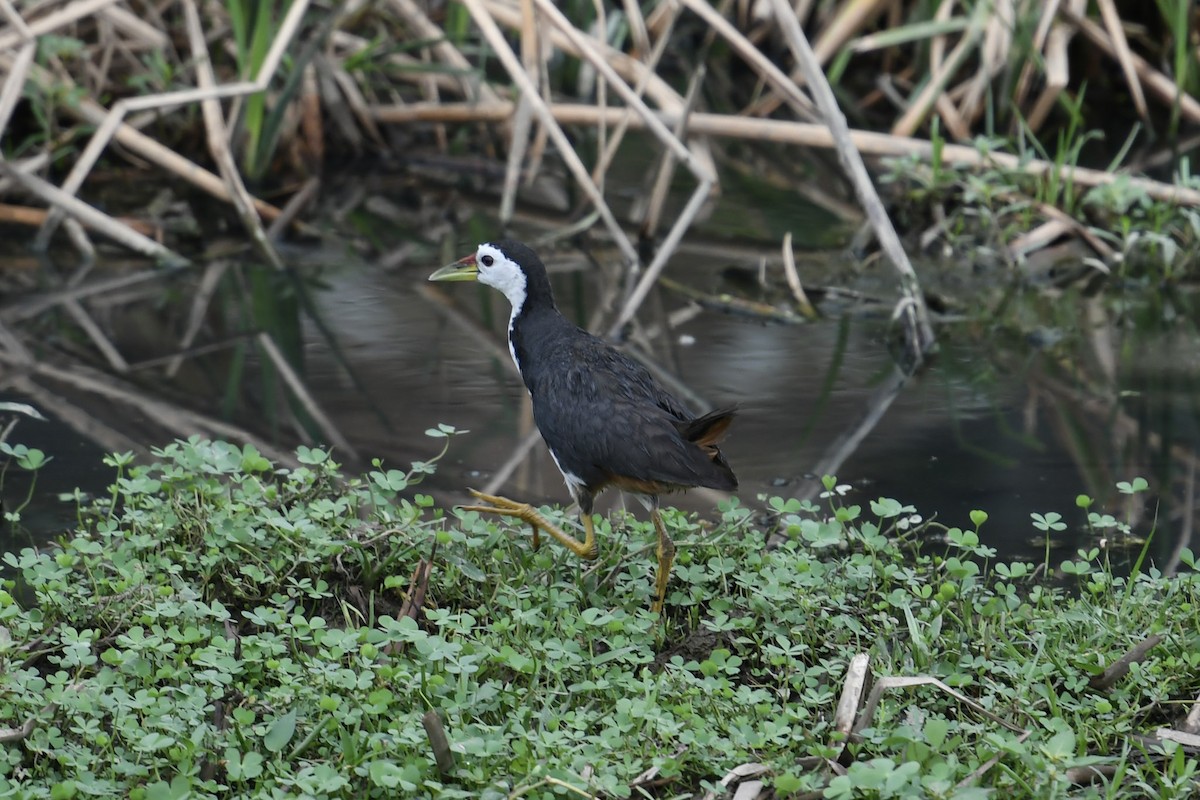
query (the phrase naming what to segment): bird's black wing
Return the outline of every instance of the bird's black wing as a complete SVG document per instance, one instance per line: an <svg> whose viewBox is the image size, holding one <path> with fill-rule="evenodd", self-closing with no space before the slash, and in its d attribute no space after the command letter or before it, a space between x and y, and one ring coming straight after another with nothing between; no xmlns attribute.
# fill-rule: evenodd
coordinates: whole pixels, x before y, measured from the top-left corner
<svg viewBox="0 0 1200 800"><path fill-rule="evenodd" d="M682 404L656 383L645 367L595 337L583 335L561 339L561 346L543 351L545 358L533 396L535 421L561 468L594 488L617 479L676 487L705 485L725 487L728 468L716 465L704 449L682 437L679 423L695 418Z"/></svg>

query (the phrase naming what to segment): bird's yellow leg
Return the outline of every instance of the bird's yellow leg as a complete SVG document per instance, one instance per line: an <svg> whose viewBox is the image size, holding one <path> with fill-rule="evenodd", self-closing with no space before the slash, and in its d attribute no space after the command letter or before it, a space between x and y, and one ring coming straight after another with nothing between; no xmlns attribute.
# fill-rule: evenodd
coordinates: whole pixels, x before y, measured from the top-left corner
<svg viewBox="0 0 1200 800"><path fill-rule="evenodd" d="M667 533L658 508L654 506L651 510L651 515L658 537L658 545L656 551L659 562L656 584L656 592L655 599L651 607L652 611L661 614L663 608L670 572L672 568L676 550L673 542Z"/></svg>
<svg viewBox="0 0 1200 800"><path fill-rule="evenodd" d="M462 506L462 510L496 514L514 517L530 524L533 529L533 541L536 548L539 544L539 531L543 531L557 540L577 556L586 559L594 559L597 554L593 523L590 514L582 514L581 518L585 531L585 540L581 542L568 535L544 517L533 507L526 503L519 503L504 497L489 495L470 489L470 493L478 500L489 505L476 505Z"/></svg>

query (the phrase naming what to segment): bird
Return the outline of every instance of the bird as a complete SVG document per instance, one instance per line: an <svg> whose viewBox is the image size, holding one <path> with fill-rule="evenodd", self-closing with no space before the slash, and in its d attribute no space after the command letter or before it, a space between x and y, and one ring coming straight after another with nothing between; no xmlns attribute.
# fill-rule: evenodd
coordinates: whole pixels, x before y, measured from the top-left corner
<svg viewBox="0 0 1200 800"><path fill-rule="evenodd" d="M477 281L501 291L512 305L507 334L510 354L530 396L535 423L578 509L585 536L582 542L564 532L528 504L470 490L483 505L469 505L462 509L517 518L531 525L535 548L543 531L583 559L595 559L597 551L592 514L595 497L610 486L640 496L647 505L657 536L658 568L651 611L662 614L675 548L659 514L660 495L699 486L733 492L739 483L718 445L738 412L735 405L696 416L655 380L644 366L608 342L571 323L557 310L545 264L528 245L506 239L478 244L475 252L432 273L429 281Z"/></svg>

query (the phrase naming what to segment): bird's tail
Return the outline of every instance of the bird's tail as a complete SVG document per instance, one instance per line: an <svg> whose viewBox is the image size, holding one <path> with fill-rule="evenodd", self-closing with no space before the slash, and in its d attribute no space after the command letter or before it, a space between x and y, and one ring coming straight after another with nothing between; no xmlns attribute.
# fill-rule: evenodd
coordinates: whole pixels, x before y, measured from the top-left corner
<svg viewBox="0 0 1200 800"><path fill-rule="evenodd" d="M724 437L738 409L734 406L715 410L682 424L681 434L688 440L703 447L711 447L719 443Z"/></svg>
<svg viewBox="0 0 1200 800"><path fill-rule="evenodd" d="M737 412L736 405L715 410L680 425L680 432L687 440L699 446L705 452L713 468L702 485L717 489L732 490L737 488L739 482L717 445L725 435Z"/></svg>

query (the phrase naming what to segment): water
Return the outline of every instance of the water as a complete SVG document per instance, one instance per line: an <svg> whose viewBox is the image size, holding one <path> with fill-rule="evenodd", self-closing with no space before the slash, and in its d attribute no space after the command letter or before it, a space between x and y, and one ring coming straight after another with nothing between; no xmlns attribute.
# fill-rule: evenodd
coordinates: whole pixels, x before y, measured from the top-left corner
<svg viewBox="0 0 1200 800"><path fill-rule="evenodd" d="M929 367L906 383L879 423L837 468L837 479L851 488L840 501L864 506L880 496L897 498L947 526L969 527L972 508L989 511L982 537L1004 557L1042 558L1045 540L1031 525L1030 512L1060 512L1071 526L1051 541L1055 562L1099 541L1073 500L1084 492L1145 535L1157 514L1158 531L1150 553L1157 563L1170 563L1195 514L1188 500L1197 444L1198 343L1191 296L1167 297L1133 288L1116 300L1100 301L1075 293L1028 292L988 319L969 308L940 329L941 352ZM315 307L362 385L356 388L319 326L307 321L296 332L311 393L364 461L378 457L394 467L434 455L441 445L421 433L440 422L465 430L427 486L445 503L462 502L465 486L484 487L532 427L527 400L502 341L509 309L500 294L472 284L430 286L425 278L440 262L424 257L393 271L346 256L345 250L292 251L296 263L321 266L324 287L312 295ZM723 449L740 478L742 502L760 508L760 495L816 495L821 489L813 470L860 420L893 370L887 309L873 307L805 325L770 325L748 317L701 310L649 345L653 359L704 406L739 404L740 414ZM60 423L21 423L12 437L56 456L38 480L38 500L23 517L36 538L69 525L74 509L51 499L76 485L102 492L111 471L99 465L100 448ZM725 254L696 240L672 266L672 276L714 295L741 288L728 283L730 263L752 271L757 259ZM125 352L151 357L165 348L157 297L119 307L113 323ZM569 495L541 444L501 487L508 495L538 502L565 502ZM604 278L593 269L555 275L556 289L565 312L586 324L604 290ZM215 411L230 363L227 352L206 367L184 373L194 401ZM97 415L151 445L164 440L117 405L97 405ZM1129 500L1113 484L1140 475L1151 481L1163 499L1158 508ZM652 327L688 303L665 290L648 302L640 319ZM811 285L846 271L838 256L830 255L802 263L802 275ZM852 280L866 292L888 297L891 278L879 267ZM720 495L700 490L669 502L709 514ZM263 436L272 433L261 412L242 407L237 418ZM28 486L11 469L3 488L9 509ZM34 402L50 417L56 410L23 395L0 375L0 398ZM1003 286L966 296L981 308L998 307ZM952 268L923 264L922 275L958 280ZM1109 537L1107 544L1124 553L1141 541ZM143 384L162 381L160 369L135 372ZM605 512L622 499L610 492L597 508ZM248 379L246 394L262 396L257 384ZM569 251L551 263L579 262ZM237 317L226 309L224 325Z"/></svg>

